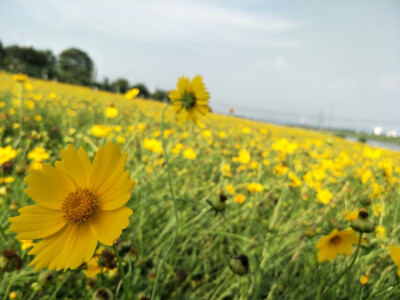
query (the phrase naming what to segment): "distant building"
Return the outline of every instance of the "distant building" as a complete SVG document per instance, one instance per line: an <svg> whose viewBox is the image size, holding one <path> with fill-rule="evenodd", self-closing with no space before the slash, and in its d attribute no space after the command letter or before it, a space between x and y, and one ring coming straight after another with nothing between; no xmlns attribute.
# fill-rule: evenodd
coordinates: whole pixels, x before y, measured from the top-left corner
<svg viewBox="0 0 400 300"><path fill-rule="evenodd" d="M397 132L393 129L391 130L389 130L386 134L387 137L397 137Z"/></svg>
<svg viewBox="0 0 400 300"><path fill-rule="evenodd" d="M376 127L374 127L373 130L373 134L376 135L382 135L383 130L382 127L378 126Z"/></svg>

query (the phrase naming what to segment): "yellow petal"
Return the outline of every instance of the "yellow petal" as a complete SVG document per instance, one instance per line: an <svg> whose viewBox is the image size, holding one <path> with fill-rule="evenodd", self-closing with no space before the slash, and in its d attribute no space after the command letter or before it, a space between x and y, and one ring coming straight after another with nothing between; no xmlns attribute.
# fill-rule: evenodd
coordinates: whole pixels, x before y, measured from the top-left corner
<svg viewBox="0 0 400 300"><path fill-rule="evenodd" d="M87 186L90 175L91 164L89 159L84 149L81 147L78 152L72 145L69 145L67 149L61 150L61 156L62 160L56 163L56 168L60 169L67 173L71 179L75 184L76 187L83 187Z"/></svg>
<svg viewBox="0 0 400 300"><path fill-rule="evenodd" d="M9 218L10 226L10 231L18 233L17 239L30 240L42 238L49 236L59 231L65 226L66 222L63 216L62 211L58 210L53 210L37 205L31 205L22 208L18 210L21 214L15 217Z"/></svg>
<svg viewBox="0 0 400 300"><path fill-rule="evenodd" d="M30 174L24 179L29 188L24 190L24 192L39 204L51 209L61 209L62 203L68 194L75 190L75 185L65 173L50 166L51 165L44 164L42 170L30 170Z"/></svg>
<svg viewBox="0 0 400 300"><path fill-rule="evenodd" d="M35 271L48 267L52 262L58 258L68 239L71 233L71 227L66 225L63 229L56 234L50 236L43 239L33 247L29 253L29 255L36 255L29 265L30 266L35 266ZM56 268L52 266L49 270Z"/></svg>
<svg viewBox="0 0 400 300"><path fill-rule="evenodd" d="M124 205L130 198L130 193L135 184L135 181L130 179L129 171L125 171L120 177L117 182L115 182L112 188L102 195L98 197L97 202L98 200L98 207L103 210L113 210L118 208Z"/></svg>
<svg viewBox="0 0 400 300"><path fill-rule="evenodd" d="M112 145L109 141L106 147L104 147L101 145L95 157L93 162L91 175L89 186L90 190L97 196L99 195L99 192L104 192L111 187L112 183L115 182L115 177L123 173L124 164L126 160L126 155L122 155L121 150L121 145L119 144Z"/></svg>
<svg viewBox="0 0 400 300"><path fill-rule="evenodd" d="M131 208L123 207L118 209L110 211L97 210L91 218L89 222L91 231L100 242L106 245L111 246L114 240L118 238L121 234L123 229L125 229L129 224L129 217L132 213Z"/></svg>

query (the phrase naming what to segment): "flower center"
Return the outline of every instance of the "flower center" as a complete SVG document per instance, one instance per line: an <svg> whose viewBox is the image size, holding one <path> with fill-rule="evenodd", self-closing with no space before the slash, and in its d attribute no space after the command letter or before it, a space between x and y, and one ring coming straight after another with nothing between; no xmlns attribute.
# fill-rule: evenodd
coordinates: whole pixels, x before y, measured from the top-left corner
<svg viewBox="0 0 400 300"><path fill-rule="evenodd" d="M68 194L64 201L62 205L62 210L64 213L64 218L69 222L73 222L77 224L80 224L87 221L94 212L97 206L95 197L93 193L88 190L90 189L79 187L74 191Z"/></svg>
<svg viewBox="0 0 400 300"><path fill-rule="evenodd" d="M340 243L341 242L341 238L339 236L335 236L330 239L330 243L336 245Z"/></svg>
<svg viewBox="0 0 400 300"><path fill-rule="evenodd" d="M182 103L182 106L187 109L188 109L194 106L196 101L194 95L185 91L181 99Z"/></svg>

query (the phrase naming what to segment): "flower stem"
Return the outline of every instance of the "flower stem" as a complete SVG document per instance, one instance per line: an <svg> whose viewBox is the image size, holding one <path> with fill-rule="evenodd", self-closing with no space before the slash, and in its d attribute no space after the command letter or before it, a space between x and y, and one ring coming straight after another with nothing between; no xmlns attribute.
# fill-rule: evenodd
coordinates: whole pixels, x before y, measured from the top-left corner
<svg viewBox="0 0 400 300"><path fill-rule="evenodd" d="M322 297L323 297L328 294L332 287L336 285L343 276L351 269L355 262L359 252L362 239L362 233L363 235L362 231L359 236L359 239L356 251L353 259L349 266L336 278L332 284L322 295Z"/></svg>
<svg viewBox="0 0 400 300"><path fill-rule="evenodd" d="M125 300L127 300L129 299L128 295L128 291L126 282L125 273L123 267L122 262L120 258L119 254L116 248L115 244L113 244L113 249L114 251L118 262L120 274L121 275L124 292L124 296Z"/></svg>
<svg viewBox="0 0 400 300"><path fill-rule="evenodd" d="M164 137L164 120L165 112L170 104L167 104L162 111L160 124L160 128L162 140L162 145L164 152L164 156L166 164L168 176L168 180L172 201L173 199L174 213L176 222L175 223L175 230L173 238L166 251L161 261L158 266L156 274L155 283L154 281L151 297L151 299L155 299L155 295L160 274L162 268L177 238L179 225L179 218L177 205L177 201L175 197L170 168L169 159L168 153L166 147L166 141Z"/></svg>

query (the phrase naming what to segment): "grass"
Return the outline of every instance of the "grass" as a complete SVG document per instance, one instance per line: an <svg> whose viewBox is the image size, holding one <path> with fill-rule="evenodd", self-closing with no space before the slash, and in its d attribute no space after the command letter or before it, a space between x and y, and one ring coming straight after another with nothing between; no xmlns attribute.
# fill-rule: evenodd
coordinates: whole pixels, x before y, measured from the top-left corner
<svg viewBox="0 0 400 300"><path fill-rule="evenodd" d="M398 299L400 294L397 267L390 257L388 245L399 242L399 195L400 153L373 148L316 132L261 123L213 114L206 115L203 128L192 124L177 125L172 109L166 111L164 132L160 133L160 116L165 104L141 99L126 100L123 96L69 85L30 79L23 84L22 127L18 126L18 83L12 81L10 74L0 73L0 131L1 148L11 144L18 154L2 172L7 182L0 185L0 250L14 249L22 261L22 268L18 271L2 257L0 279L0 299L8 299L13 291L17 293L17 299L90 299L97 289L105 286L119 299L123 298L121 278L117 270L104 270L93 278L86 278L84 267L65 272L34 271L28 265L32 258L21 249L21 244L9 230L8 217L18 215L17 209L34 202L22 191L26 186L23 180L30 168L38 167L26 155L37 147L43 147L50 156L43 162L52 164L60 158L60 150L71 144L84 147L92 159L99 145L109 140L121 142L123 150L129 153L127 167L137 184L127 205L134 211L130 224L116 244L124 265L128 289L132 300L150 297L159 264L174 236L176 222L160 135L164 133L179 216L179 233L160 273L155 299L338 299ZM362 208L369 210L371 222L387 229L383 236L377 237L375 232L364 234L365 239L354 265L328 293L324 294L343 270L350 264L354 256L340 255L332 261L319 263L315 246L319 239L333 230L348 228L351 222L345 220L347 213ZM249 257L249 273L242 277L234 273L229 266L230 259L243 253ZM222 194L228 197L223 213L215 211L209 203L217 203ZM92 127L102 123L110 128L105 136L93 136ZM113 104L119 111L117 118L107 120L103 110ZM320 203L318 192L328 190L332 195L327 204ZM263 190L259 192L248 192L247 185L252 182L262 184ZM196 159L185 159L183 151L190 148L196 152ZM233 199L238 193L247 196L243 204L236 203ZM367 284L361 285L359 279L365 273L369 278ZM301 182L295 184L293 173ZM235 192L226 187L233 184ZM239 150L246 150L250 157ZM18 141L20 127L22 135Z"/></svg>

